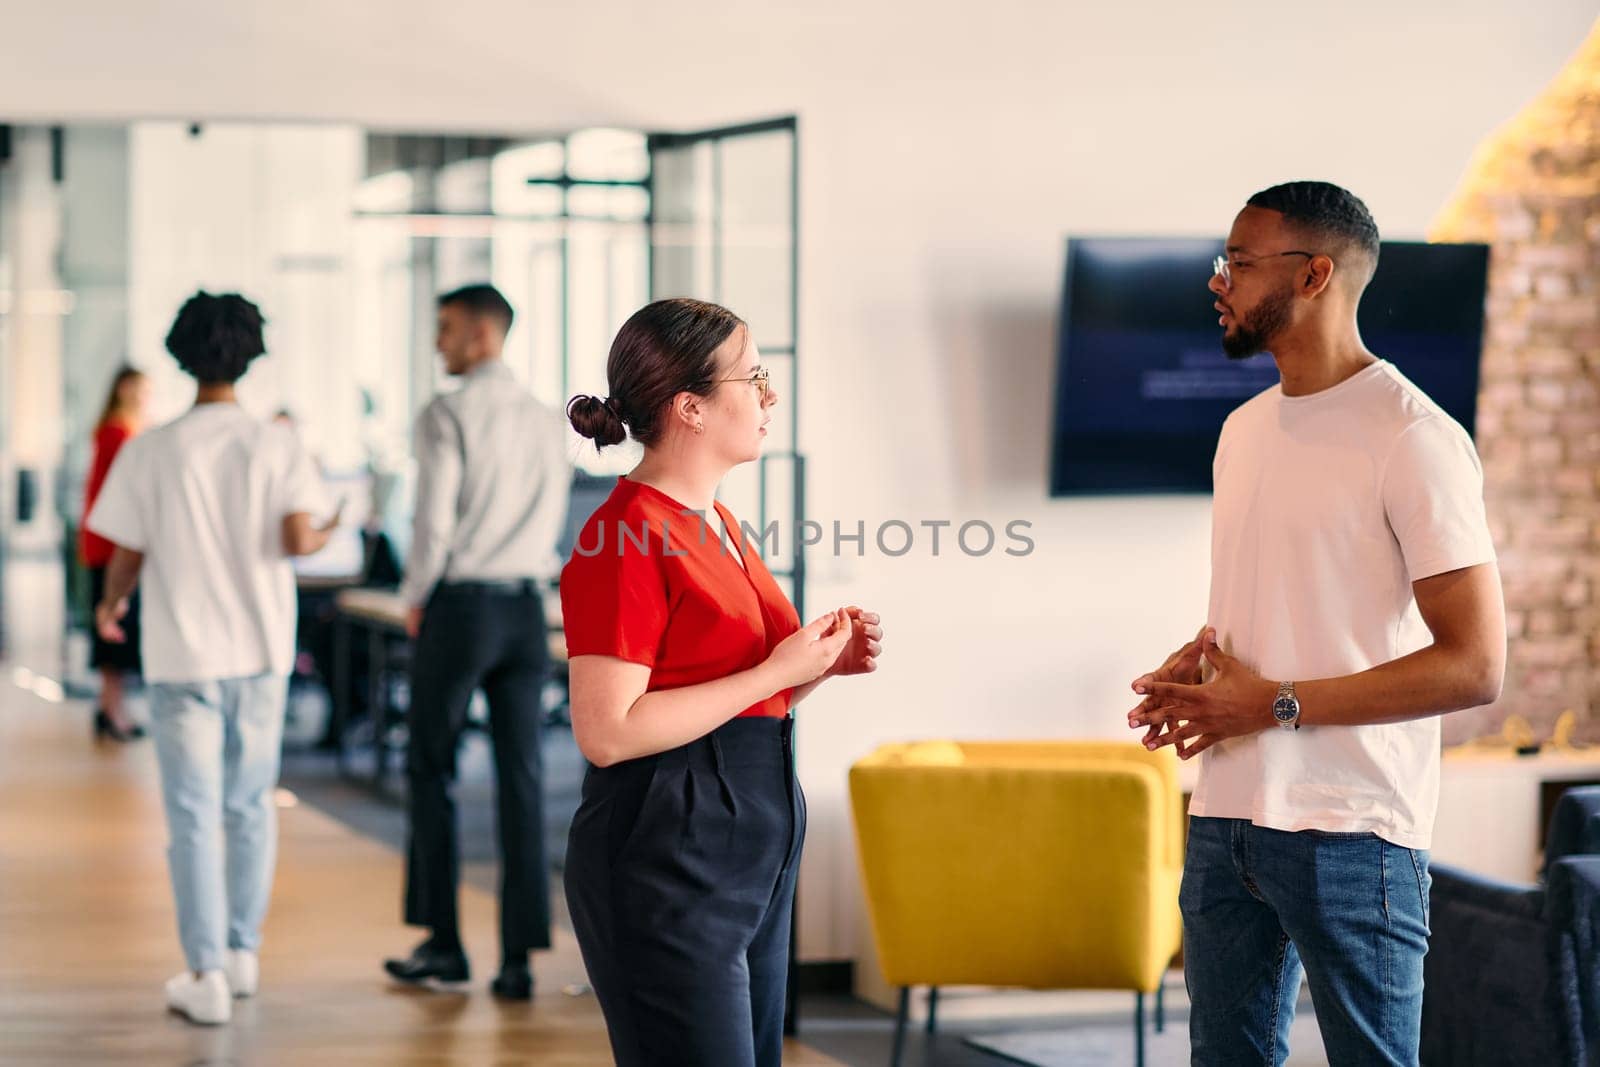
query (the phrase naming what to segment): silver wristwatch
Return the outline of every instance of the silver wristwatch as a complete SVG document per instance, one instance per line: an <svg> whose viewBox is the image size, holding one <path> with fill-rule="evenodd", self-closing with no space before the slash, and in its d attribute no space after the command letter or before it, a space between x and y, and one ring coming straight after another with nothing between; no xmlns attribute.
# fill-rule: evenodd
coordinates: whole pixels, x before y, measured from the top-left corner
<svg viewBox="0 0 1600 1067"><path fill-rule="evenodd" d="M1298 730L1301 708L1295 692L1295 682L1285 681L1280 684L1277 696L1272 708L1274 718L1279 725L1286 729Z"/></svg>

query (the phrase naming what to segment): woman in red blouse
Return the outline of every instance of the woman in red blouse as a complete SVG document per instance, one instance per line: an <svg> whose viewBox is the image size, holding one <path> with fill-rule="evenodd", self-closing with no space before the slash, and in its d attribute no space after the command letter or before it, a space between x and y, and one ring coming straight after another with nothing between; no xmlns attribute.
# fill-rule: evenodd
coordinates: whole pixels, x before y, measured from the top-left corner
<svg viewBox="0 0 1600 1067"><path fill-rule="evenodd" d="M92 508L120 447L144 428L150 390L147 377L134 367L122 366L115 375L107 399L94 431L93 450L82 516L86 517ZM96 627L91 627L91 667L100 670L102 684L99 705L94 718L94 735L124 742L144 737L144 729L128 717L124 705L124 675L140 671L140 653L136 605L131 607L122 627L128 638L124 644L102 641ZM100 604L104 589L106 569L116 546L90 531L80 517L79 532L79 556L90 578L91 604Z"/></svg>
<svg viewBox="0 0 1600 1067"><path fill-rule="evenodd" d="M729 511L713 499L718 484L734 466L758 458L775 396L747 326L725 307L676 298L652 303L633 315L617 334L607 364L610 398L576 396L567 409L574 428L602 448L631 435L644 446L644 458L588 521L561 578L574 734L590 765L569 840L565 881L574 926L620 1067L666 1064L766 1067L780 1064L791 913L806 810L794 771L791 709L828 677L872 672L881 651L879 618L850 606L804 625Z"/></svg>

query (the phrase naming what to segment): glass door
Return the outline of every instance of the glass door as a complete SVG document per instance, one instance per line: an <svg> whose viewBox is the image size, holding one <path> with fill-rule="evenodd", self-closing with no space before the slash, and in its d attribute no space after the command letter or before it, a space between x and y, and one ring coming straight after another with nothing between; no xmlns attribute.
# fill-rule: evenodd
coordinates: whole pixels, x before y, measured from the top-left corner
<svg viewBox="0 0 1600 1067"><path fill-rule="evenodd" d="M805 620L805 547L799 543L799 525L805 516L805 469L798 439L798 234L797 120L790 117L698 132L650 135L649 285L651 299L688 295L727 306L747 322L780 398L761 460L731 472L718 494L742 521L753 526L760 553ZM798 1020L795 927L791 925L786 1033L794 1034Z"/></svg>
<svg viewBox="0 0 1600 1067"><path fill-rule="evenodd" d="M797 306L797 121L791 117L705 131L650 135L649 285L651 299L687 295L724 304L747 321L781 401L772 418L766 450L759 462L736 469L722 485L720 496L742 521L753 526L763 557L804 618L805 555L797 534L804 515L804 460L798 443Z"/></svg>

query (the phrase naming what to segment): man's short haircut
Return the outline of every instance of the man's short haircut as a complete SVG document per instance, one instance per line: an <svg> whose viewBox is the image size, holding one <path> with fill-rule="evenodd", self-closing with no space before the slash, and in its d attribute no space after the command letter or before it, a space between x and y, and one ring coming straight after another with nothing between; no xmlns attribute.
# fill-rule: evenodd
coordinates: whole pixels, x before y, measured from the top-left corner
<svg viewBox="0 0 1600 1067"><path fill-rule="evenodd" d="M231 384L243 377L250 362L265 352L262 330L264 320L257 305L237 293L214 295L201 290L190 297L180 309L165 340L166 347L184 371L203 384Z"/></svg>
<svg viewBox="0 0 1600 1067"><path fill-rule="evenodd" d="M1310 236L1322 246L1306 250L1325 253L1338 262L1342 253L1348 263L1353 259L1361 265L1352 277L1362 289L1370 280L1379 258L1380 238L1377 225L1365 204L1348 190L1330 183L1318 181L1297 181L1277 185L1257 193L1249 199L1248 205L1281 213L1289 223Z"/></svg>
<svg viewBox="0 0 1600 1067"><path fill-rule="evenodd" d="M446 293L439 297L440 308L453 305L462 307L474 316L488 318L496 324L502 334L508 333L514 318L513 307L493 285L479 283L465 286Z"/></svg>

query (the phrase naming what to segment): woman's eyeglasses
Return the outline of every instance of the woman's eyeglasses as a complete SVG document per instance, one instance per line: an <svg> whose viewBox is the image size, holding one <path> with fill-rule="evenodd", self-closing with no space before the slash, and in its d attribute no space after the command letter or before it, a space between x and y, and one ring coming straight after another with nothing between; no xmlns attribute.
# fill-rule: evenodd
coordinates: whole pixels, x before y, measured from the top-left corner
<svg viewBox="0 0 1600 1067"><path fill-rule="evenodd" d="M712 379L710 383L737 382L756 385L760 393L760 398L764 403L767 398L770 387L770 370L765 367L757 367L753 373L747 377L720 379Z"/></svg>

